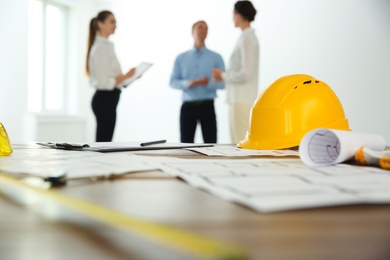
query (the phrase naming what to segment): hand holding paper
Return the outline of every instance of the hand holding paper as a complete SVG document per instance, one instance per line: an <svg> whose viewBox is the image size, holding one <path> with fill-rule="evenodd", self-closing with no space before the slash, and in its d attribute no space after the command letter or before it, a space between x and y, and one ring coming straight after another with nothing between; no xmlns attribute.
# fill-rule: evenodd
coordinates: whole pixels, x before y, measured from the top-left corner
<svg viewBox="0 0 390 260"><path fill-rule="evenodd" d="M131 78L135 73L136 69L135 68L131 68L126 74L127 79L128 78Z"/></svg>
<svg viewBox="0 0 390 260"><path fill-rule="evenodd" d="M131 84L136 80L141 77L143 73L149 69L149 68L154 64L150 63L142 62L144 63L140 63L135 69L135 71L132 76L123 81L123 86L126 87Z"/></svg>

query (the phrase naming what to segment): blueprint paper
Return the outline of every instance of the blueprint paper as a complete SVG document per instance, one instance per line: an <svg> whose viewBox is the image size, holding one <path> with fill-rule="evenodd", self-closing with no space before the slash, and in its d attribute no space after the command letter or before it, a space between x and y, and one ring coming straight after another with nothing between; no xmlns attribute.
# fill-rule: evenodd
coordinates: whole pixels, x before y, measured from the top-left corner
<svg viewBox="0 0 390 260"><path fill-rule="evenodd" d="M318 168L311 168L298 159L238 159L234 160L218 159L179 159L173 162L162 163L160 169L166 173L182 179L192 186L206 191L222 199L243 205L259 212L274 212L330 206L346 205L366 203L372 204L381 203L390 203L390 172L377 168L355 166L343 164Z"/></svg>
<svg viewBox="0 0 390 260"><path fill-rule="evenodd" d="M0 158L0 171L7 173L11 176L17 176L22 173L37 176L45 177L55 171L62 170L66 171L69 178L76 177L91 177L104 174L123 173L158 169L172 176L179 177L193 187L204 190L215 196L227 201L240 204L259 212L277 212L281 211L363 203L369 204L390 203L390 172L378 168L355 166L344 164L313 168L306 165L299 159L276 158L216 159L209 157L205 159L184 159L161 156L141 156L128 152L104 154L84 151L73 151L17 146L16 144L13 155Z"/></svg>
<svg viewBox="0 0 390 260"><path fill-rule="evenodd" d="M385 140L382 136L369 134L346 131L326 129L319 128L307 133L302 140L299 149L300 157L305 164L312 166L322 166L336 164L352 159L356 151L363 146L378 151L384 151L386 144Z"/></svg>
<svg viewBox="0 0 390 260"><path fill-rule="evenodd" d="M136 156L129 153L103 154L94 152L61 150L44 148L40 148L32 149L31 147L28 149L14 149L13 153L9 156L4 157L0 157L0 171L16 176L21 175L28 175L40 177L46 177L54 173L59 171L67 173L67 177L71 178L80 177L91 177L108 174L122 174L132 172L152 170L157 170L156 164L150 164L141 160Z"/></svg>
<svg viewBox="0 0 390 260"><path fill-rule="evenodd" d="M190 148L187 150L195 151L202 154L209 156L239 157L254 156L274 156L278 157L291 156L299 156L299 152L292 150L255 150L238 148L232 145L217 145L212 147L198 148Z"/></svg>

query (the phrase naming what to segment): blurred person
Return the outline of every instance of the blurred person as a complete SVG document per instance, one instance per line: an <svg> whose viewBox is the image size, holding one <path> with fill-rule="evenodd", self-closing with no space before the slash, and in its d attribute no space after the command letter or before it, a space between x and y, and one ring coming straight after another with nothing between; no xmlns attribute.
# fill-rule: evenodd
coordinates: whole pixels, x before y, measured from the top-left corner
<svg viewBox="0 0 390 260"><path fill-rule="evenodd" d="M116 122L116 110L120 97L122 85L123 81L133 76L135 72L134 68L123 74L114 49L114 44L108 40L109 36L115 33L116 27L116 21L112 12L108 11L100 11L97 16L90 20L88 46L86 61L86 71L89 76L91 86L97 89L92 99L92 109L96 118L97 125L96 134L96 142L108 142L112 141Z"/></svg>
<svg viewBox="0 0 390 260"><path fill-rule="evenodd" d="M214 69L212 72L214 80L218 82L225 82L226 86L226 91L227 101L229 108L230 133L232 142L237 143L243 140L249 127L249 120L251 107L258 95L259 75L259 44L254 29L251 28L251 24L254 20L257 12L253 5L250 1L238 1L234 6L233 19L235 27L240 28L242 32L231 55L228 68L225 72L220 69Z"/></svg>
<svg viewBox="0 0 390 260"><path fill-rule="evenodd" d="M186 143L193 143L198 122L200 123L202 131L203 139L205 143L217 143L217 125L214 104L214 99L217 97L216 90L224 88L224 82L211 81L212 75L211 73L214 68L224 70L224 63L221 55L206 48L205 42L208 32L208 26L205 21L199 21L193 24L192 31L192 35L194 39L194 47L190 50L180 54L176 59L170 81L171 88L182 90L182 99L183 103L181 107L180 118L180 126L181 142Z"/></svg>

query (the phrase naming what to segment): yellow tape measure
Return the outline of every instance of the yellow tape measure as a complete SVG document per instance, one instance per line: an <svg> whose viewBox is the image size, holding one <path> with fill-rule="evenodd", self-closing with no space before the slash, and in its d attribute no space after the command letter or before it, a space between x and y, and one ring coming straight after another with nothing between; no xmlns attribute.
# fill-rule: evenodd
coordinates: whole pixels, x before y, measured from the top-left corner
<svg viewBox="0 0 390 260"><path fill-rule="evenodd" d="M99 205L72 197L54 190L47 190L28 185L22 181L13 178L5 174L0 174L0 183L10 186L24 189L45 197L57 203L103 223L107 224L120 230L124 230L141 236L152 241L163 244L180 251L186 253L203 258L216 259L247 259L247 256L243 248L235 245L222 242L167 226L149 222L105 208Z"/></svg>

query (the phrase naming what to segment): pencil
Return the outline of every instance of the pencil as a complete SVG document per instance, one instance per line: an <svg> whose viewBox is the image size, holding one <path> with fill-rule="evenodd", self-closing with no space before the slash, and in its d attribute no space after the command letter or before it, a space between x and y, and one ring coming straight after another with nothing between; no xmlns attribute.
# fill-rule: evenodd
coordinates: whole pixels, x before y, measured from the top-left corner
<svg viewBox="0 0 390 260"><path fill-rule="evenodd" d="M166 143L166 140L156 140L158 141L145 142L140 144L141 147L153 145L158 144Z"/></svg>

